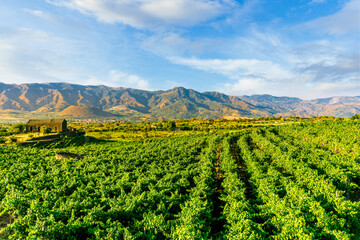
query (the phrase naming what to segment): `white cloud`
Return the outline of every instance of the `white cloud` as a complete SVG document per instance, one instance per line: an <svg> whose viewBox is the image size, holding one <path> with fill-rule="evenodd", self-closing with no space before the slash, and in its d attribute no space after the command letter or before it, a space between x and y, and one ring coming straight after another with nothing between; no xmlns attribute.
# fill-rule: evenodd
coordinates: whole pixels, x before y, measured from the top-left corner
<svg viewBox="0 0 360 240"><path fill-rule="evenodd" d="M237 80L230 81L220 86L218 90L225 93L238 96L242 95L261 94L270 94L278 96L289 96L298 97L304 99L324 98L334 96L358 96L360 91L360 82L346 79L340 79L335 82L313 82L314 77L313 75L304 73L286 81L277 82L269 81L268 80L255 77L251 78L241 78Z"/></svg>
<svg viewBox="0 0 360 240"><path fill-rule="evenodd" d="M135 74L131 74L117 70L110 70L106 75L99 77L97 77L93 76L84 81L83 84L90 85L103 85L115 87L120 87L131 88L147 90L152 90L148 81Z"/></svg>
<svg viewBox="0 0 360 240"><path fill-rule="evenodd" d="M312 89L310 94L318 98L320 97L339 96L359 96L360 88L360 81L354 82L342 81L338 81L340 82L324 82L316 84L313 89Z"/></svg>
<svg viewBox="0 0 360 240"><path fill-rule="evenodd" d="M43 11L39 10L26 9L26 7L24 10L29 13L35 16L41 17L45 17L46 15Z"/></svg>
<svg viewBox="0 0 360 240"><path fill-rule="evenodd" d="M76 55L75 47L78 43L74 41L54 36L44 31L25 28L19 29L1 29L0 34L0 67L1 81L12 83L35 82L41 82L75 80L82 75L80 71L68 61Z"/></svg>
<svg viewBox="0 0 360 240"><path fill-rule="evenodd" d="M224 75L230 78L236 78L240 76L255 76L258 78L272 79L276 80L287 79L293 75L285 69L283 69L280 65L273 62L255 59L204 59L206 60L194 58L189 59L181 58L171 58L170 60L175 63L185 65L190 67L208 72L220 74Z"/></svg>
<svg viewBox="0 0 360 240"><path fill-rule="evenodd" d="M49 21L55 21L55 20L51 14L47 12L41 11L43 10L39 10L24 8L23 10L27 13L31 14L32 15L43 19ZM59 22L56 22L56 24L59 24Z"/></svg>
<svg viewBox="0 0 360 240"><path fill-rule="evenodd" d="M117 86L135 88L140 89L151 90L150 85L148 81L134 74L130 74L115 70L111 70L109 74L109 80L111 83L115 83Z"/></svg>
<svg viewBox="0 0 360 240"><path fill-rule="evenodd" d="M277 95L289 95L304 98L328 97L334 95L354 95L359 92L360 76L359 54L355 50L359 48L359 43L352 38L330 39L326 37L311 36L300 44L295 39L290 39L283 34L267 28L252 27L247 30L247 35L228 40L214 39L210 41L206 39L199 39L192 41L183 38L183 42L188 41L192 46L196 43L206 49L220 53L228 58L219 59L215 58L183 57L192 53L185 54L174 47L173 56L165 55L172 63L183 65L209 73L213 73L223 75L222 81L227 83L219 83L216 90L222 91L234 95L270 93ZM337 92L321 86L336 86ZM218 75L213 77L219 79Z"/></svg>
<svg viewBox="0 0 360 240"><path fill-rule="evenodd" d="M255 93L260 90L264 90L268 84L264 79L260 78L252 77L254 78L243 78L238 80L234 83L227 83L223 86L223 90L229 93L234 93L232 94L239 95L239 93L245 94L254 93Z"/></svg>
<svg viewBox="0 0 360 240"><path fill-rule="evenodd" d="M359 10L360 0L350 0L335 14L317 19L300 26L284 26L281 21L258 26L254 23L245 25L251 17L248 13L254 10L257 1L247 1L240 8L234 0L47 0L51 3L67 7L96 18L100 21L108 23L120 23L138 28L167 30L153 34L146 31L128 31L139 37L139 42L131 42L131 47L137 48L140 41L141 50L136 49L135 54L141 55L143 49L157 55L154 59L159 57L167 59L176 64L210 73L198 76L212 76L214 72L214 79L221 79L217 90L237 95L259 93L268 93L278 95L289 95L309 98L321 96L340 95L350 95L359 90L359 54L358 56ZM146 89L150 89L148 81L139 76L116 68L122 64L112 64L97 53L90 53L101 50L88 46L86 50L81 44L89 44L86 40L81 43L58 37L42 31L27 29L14 30L6 35L0 30L0 81L15 82L38 82L61 81L91 84L102 84ZM204 37L203 32L195 33L190 29L172 28L176 26L189 26L217 19L222 16L221 21L211 21L210 26L218 25L218 34L214 37L212 28L208 38ZM46 18L49 13L39 10L25 9L25 11L37 17ZM230 39L227 30L229 22L235 26ZM86 24L76 27L76 35L85 28ZM318 4L326 0L313 0L311 4ZM348 33L357 33L355 42L354 34L348 37ZM111 49L115 50L119 45L114 44ZM183 66L175 70L183 70ZM194 82L193 87L199 86Z"/></svg>
<svg viewBox="0 0 360 240"><path fill-rule="evenodd" d="M233 95L238 95L262 93L267 93L279 95L285 88L288 89L287 85L294 79L296 78L291 71L284 68L279 64L269 61L254 59L200 59L192 58L188 59L182 58L174 58L170 60L175 63L184 65L210 73L220 74L228 79L227 82L219 84L217 90L223 92Z"/></svg>
<svg viewBox="0 0 360 240"><path fill-rule="evenodd" d="M292 48L292 52L294 56L293 69L295 75L308 74L313 76L311 81L320 83L321 82L327 83L336 82L338 83L343 82L360 82L360 57L358 52L354 52L353 45L349 40L342 39L339 41L334 40L332 41L313 41L306 44L300 45Z"/></svg>
<svg viewBox="0 0 360 240"><path fill-rule="evenodd" d="M207 39L202 39L198 41L192 41L183 37L176 33L163 33L161 34L157 34L143 39L141 44L141 48L156 55L163 57L168 57L186 54L200 53L204 51L208 51L211 46L210 42L214 41Z"/></svg>
<svg viewBox="0 0 360 240"><path fill-rule="evenodd" d="M88 50L83 48L83 43L63 38L56 37L44 31L23 28L21 29L0 29L0 82L13 83L19 84L24 83L55 82L69 82L81 84L102 84L114 86L138 88L143 89L150 89L149 82L134 74L130 74L115 70L106 71L106 64L99 69L99 62L91 58L92 55L86 55Z"/></svg>
<svg viewBox="0 0 360 240"><path fill-rule="evenodd" d="M63 6L76 10L82 13L95 16L99 21L107 23L120 23L137 28L152 28L174 26L190 26L213 19L226 13L232 11L237 4L234 0L48 0L48 2L56 5Z"/></svg>
<svg viewBox="0 0 360 240"><path fill-rule="evenodd" d="M309 2L309 5L318 4L320 4L326 2L326 0L311 0L313 1Z"/></svg>
<svg viewBox="0 0 360 240"><path fill-rule="evenodd" d="M315 90L320 92L327 91L337 92L340 90L350 90L350 89L354 90L359 89L359 82L358 84L354 83L345 83L347 84L341 83L330 83L326 82L328 83L321 83L317 86L316 86Z"/></svg>
<svg viewBox="0 0 360 240"><path fill-rule="evenodd" d="M332 61L321 61L303 66L299 65L297 71L301 73L302 72L306 72L312 74L314 77L314 81L320 81L336 82L340 80L340 79L354 82L356 81L360 82L360 66L359 55L355 55L353 56L337 56L337 58Z"/></svg>
<svg viewBox="0 0 360 240"><path fill-rule="evenodd" d="M283 96L288 95L303 98L312 98L345 95L357 95L360 91L360 83L359 64L358 55L354 56L340 55L344 52L329 51L329 55L324 54L317 54L316 50L310 55L311 48L304 48L308 50L304 53L299 49L293 51L289 46L289 53L284 55L289 57L291 65L287 66L267 60L253 59L209 59L187 58L169 58L173 63L180 64L209 73L213 73L221 75L227 79L227 82L218 84L218 91L224 92L233 95L264 94L264 93Z"/></svg>
<svg viewBox="0 0 360 240"><path fill-rule="evenodd" d="M304 27L314 31L321 34L340 35L349 34L347 33L355 34L359 35L360 27L360 0L351 0L345 4L343 8L335 14L319 18L304 24Z"/></svg>

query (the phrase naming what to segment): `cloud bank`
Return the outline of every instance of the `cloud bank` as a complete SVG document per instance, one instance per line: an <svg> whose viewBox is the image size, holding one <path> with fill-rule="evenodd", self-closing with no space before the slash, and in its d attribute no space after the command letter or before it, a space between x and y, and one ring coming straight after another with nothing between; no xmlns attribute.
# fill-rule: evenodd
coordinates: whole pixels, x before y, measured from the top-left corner
<svg viewBox="0 0 360 240"><path fill-rule="evenodd" d="M321 34L340 35L349 34L353 34L359 32L360 26L360 0L353 0L346 3L342 9L336 13L332 15L327 16L318 18L303 25L307 28L314 31L316 33Z"/></svg>
<svg viewBox="0 0 360 240"><path fill-rule="evenodd" d="M95 16L100 21L106 23L121 23L136 28L152 28L178 26L192 26L218 17L230 12L237 5L236 1L230 0L48 0L48 2L59 6L64 6L78 11L84 14Z"/></svg>

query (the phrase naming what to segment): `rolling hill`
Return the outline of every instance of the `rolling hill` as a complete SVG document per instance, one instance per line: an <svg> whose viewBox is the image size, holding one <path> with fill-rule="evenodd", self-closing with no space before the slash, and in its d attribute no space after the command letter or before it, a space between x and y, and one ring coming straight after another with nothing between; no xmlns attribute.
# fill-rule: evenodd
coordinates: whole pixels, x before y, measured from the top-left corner
<svg viewBox="0 0 360 240"><path fill-rule="evenodd" d="M227 118L289 115L300 116L309 116L330 115L340 117L348 117L356 113L360 113L360 96L354 97L338 97L310 100L288 97L277 97L269 95L257 95L236 97L217 92L205 92L201 93L194 90L178 87L165 91L149 91L127 88L118 88L103 86L88 86L65 83L56 83L10 84L0 83L0 114L5 118L13 113L13 115L46 117L53 116L66 116L70 118L128 118L129 120L191 118Z"/></svg>
<svg viewBox="0 0 360 240"><path fill-rule="evenodd" d="M56 115L60 117L77 118L94 118L109 117L114 116L114 115L108 112L103 111L100 109L95 107L81 106L72 106L74 105L70 106L58 113Z"/></svg>

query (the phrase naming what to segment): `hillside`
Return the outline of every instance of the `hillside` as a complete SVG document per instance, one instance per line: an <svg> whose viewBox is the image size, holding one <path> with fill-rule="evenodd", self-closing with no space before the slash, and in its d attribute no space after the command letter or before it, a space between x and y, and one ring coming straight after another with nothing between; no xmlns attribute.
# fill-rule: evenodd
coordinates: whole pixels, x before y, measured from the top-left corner
<svg viewBox="0 0 360 240"><path fill-rule="evenodd" d="M277 97L269 95L257 95L236 97L217 92L207 92L201 93L194 90L178 87L165 91L149 91L126 88L118 88L103 86L87 86L67 83L21 84L8 84L0 83L0 113L3 119L9 119L28 116L44 117L55 116L67 116L71 118L119 117L131 120L186 118L227 118L289 115L302 116L332 115L339 117L348 117L356 113L360 113L360 97L336 97L323 99L305 100L289 97Z"/></svg>
<svg viewBox="0 0 360 240"><path fill-rule="evenodd" d="M95 107L79 106L69 106L69 107L65 109L58 113L57 112L57 116L75 118L88 118L105 117L109 117L114 116L114 115L108 112L103 111L100 109Z"/></svg>
<svg viewBox="0 0 360 240"><path fill-rule="evenodd" d="M286 97L277 97L269 95L254 95L250 96L245 96L239 97L243 100L257 106L262 106L271 108L275 111L272 113L276 116L282 115L283 116L288 116L290 115L303 117L327 115L328 116L345 117L349 117L360 112L360 96L352 97L337 97L325 98L310 100L302 100L298 98Z"/></svg>

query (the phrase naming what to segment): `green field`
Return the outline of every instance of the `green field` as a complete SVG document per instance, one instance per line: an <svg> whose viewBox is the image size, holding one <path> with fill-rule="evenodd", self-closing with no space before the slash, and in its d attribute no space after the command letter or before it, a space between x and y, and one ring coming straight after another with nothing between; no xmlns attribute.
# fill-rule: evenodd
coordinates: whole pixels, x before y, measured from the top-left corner
<svg viewBox="0 0 360 240"><path fill-rule="evenodd" d="M99 140L92 138L84 144L83 137L78 136L47 144L36 144L28 146L0 145L0 236L11 239L360 239L360 122L356 120L327 120L316 123L304 122L289 124L258 124L248 125L243 128L239 125L228 129L205 126L194 131L164 132L145 131L141 129L131 138L130 130L122 133L118 129L91 131L87 135L100 138L100 134L106 136ZM59 151L80 154L83 158L57 159L55 155Z"/></svg>

